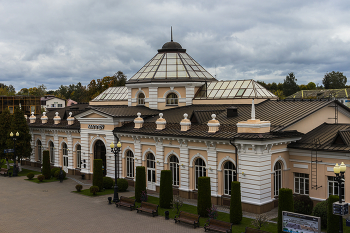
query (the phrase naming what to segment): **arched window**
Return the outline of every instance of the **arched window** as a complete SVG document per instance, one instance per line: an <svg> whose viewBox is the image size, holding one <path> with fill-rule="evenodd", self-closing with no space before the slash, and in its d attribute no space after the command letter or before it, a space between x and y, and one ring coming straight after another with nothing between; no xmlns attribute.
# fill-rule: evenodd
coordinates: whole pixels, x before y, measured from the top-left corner
<svg viewBox="0 0 350 233"><path fill-rule="evenodd" d="M224 166L224 194L227 195L231 195L231 185L232 181L236 181L236 172L234 164L230 161L227 161Z"/></svg>
<svg viewBox="0 0 350 233"><path fill-rule="evenodd" d="M206 176L206 165L204 161L202 160L204 159L198 158L195 163L195 189L198 189L198 178L204 176Z"/></svg>
<svg viewBox="0 0 350 233"><path fill-rule="evenodd" d="M178 97L175 93L171 93L167 95L166 100L166 105L178 105Z"/></svg>
<svg viewBox="0 0 350 233"><path fill-rule="evenodd" d="M132 151L130 150L128 150L126 156L127 177L134 178L134 156Z"/></svg>
<svg viewBox="0 0 350 233"><path fill-rule="evenodd" d="M54 144L51 140L49 143L49 147L50 157L51 163L55 163L54 147Z"/></svg>
<svg viewBox="0 0 350 233"><path fill-rule="evenodd" d="M179 162L178 158L174 155L173 154L170 158L169 162L170 166L170 169L172 173L173 183L174 186L179 186Z"/></svg>
<svg viewBox="0 0 350 233"><path fill-rule="evenodd" d="M140 93L138 96L138 105L145 105L145 97L144 93Z"/></svg>
<svg viewBox="0 0 350 233"><path fill-rule="evenodd" d="M37 147L38 157L38 161L42 161L42 144L40 140L38 140L37 143Z"/></svg>
<svg viewBox="0 0 350 233"><path fill-rule="evenodd" d="M63 166L66 167L68 166L68 151L67 144L65 143L62 144L63 161Z"/></svg>
<svg viewBox="0 0 350 233"><path fill-rule="evenodd" d="M77 145L76 154L77 158L76 156L77 160L77 168L81 168L81 145Z"/></svg>
<svg viewBox="0 0 350 233"><path fill-rule="evenodd" d="M281 161L277 161L274 167L274 196L279 196L279 189L282 188L282 165Z"/></svg>

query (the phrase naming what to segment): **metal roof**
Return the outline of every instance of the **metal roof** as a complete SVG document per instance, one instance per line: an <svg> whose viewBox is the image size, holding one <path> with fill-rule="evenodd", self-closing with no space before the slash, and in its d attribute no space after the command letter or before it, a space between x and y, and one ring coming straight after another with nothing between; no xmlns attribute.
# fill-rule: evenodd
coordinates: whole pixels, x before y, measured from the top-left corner
<svg viewBox="0 0 350 233"><path fill-rule="evenodd" d="M106 90L102 93L92 100L93 102L100 101L127 101L128 91L127 87L123 86L119 86L121 87L111 87Z"/></svg>

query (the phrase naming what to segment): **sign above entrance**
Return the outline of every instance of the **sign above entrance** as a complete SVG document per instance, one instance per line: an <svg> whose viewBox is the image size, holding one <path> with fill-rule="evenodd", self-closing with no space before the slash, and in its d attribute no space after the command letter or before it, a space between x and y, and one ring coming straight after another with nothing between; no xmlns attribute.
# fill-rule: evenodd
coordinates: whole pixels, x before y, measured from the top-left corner
<svg viewBox="0 0 350 233"><path fill-rule="evenodd" d="M103 130L105 126L103 125L88 125L88 128L91 129Z"/></svg>

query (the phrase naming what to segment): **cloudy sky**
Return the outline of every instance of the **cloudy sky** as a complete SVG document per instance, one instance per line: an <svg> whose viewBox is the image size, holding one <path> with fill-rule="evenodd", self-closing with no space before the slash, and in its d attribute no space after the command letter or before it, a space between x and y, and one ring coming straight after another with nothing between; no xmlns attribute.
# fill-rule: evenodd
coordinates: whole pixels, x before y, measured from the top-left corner
<svg viewBox="0 0 350 233"><path fill-rule="evenodd" d="M291 1L261 0L230 1L195 0L160 1L154 0L117 0L106 1L86 0L37 0L33 1L17 0L6 1L0 0L0 82L13 85L17 91L25 87L29 88L43 84L49 89L57 89L61 84L66 85L80 82L86 86L92 79L96 79L122 71L129 78L154 56L164 43L170 41L170 26L173 26L174 41L179 42L191 56L219 80L252 79L268 82L282 82L289 72L294 72L299 84L305 84L312 81L321 86L324 73L332 71L341 71L347 76L350 84L350 1L295 0Z"/></svg>

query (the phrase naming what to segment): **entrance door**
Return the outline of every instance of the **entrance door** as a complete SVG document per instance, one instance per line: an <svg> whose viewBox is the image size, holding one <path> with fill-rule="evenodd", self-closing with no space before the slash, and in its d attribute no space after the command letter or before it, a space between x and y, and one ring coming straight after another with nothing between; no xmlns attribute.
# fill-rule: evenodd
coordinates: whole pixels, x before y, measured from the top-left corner
<svg viewBox="0 0 350 233"><path fill-rule="evenodd" d="M150 152L147 156L147 188L150 190L156 190L155 183L156 179L155 170L155 158L153 154L151 153Z"/></svg>
<svg viewBox="0 0 350 233"><path fill-rule="evenodd" d="M103 176L106 176L106 148L103 142L104 141L99 140L95 143L94 148L94 159L101 159L102 161Z"/></svg>
<svg viewBox="0 0 350 233"><path fill-rule="evenodd" d="M63 143L63 149L62 147L63 157L63 169L67 174L68 172L68 151L67 144L65 143Z"/></svg>

